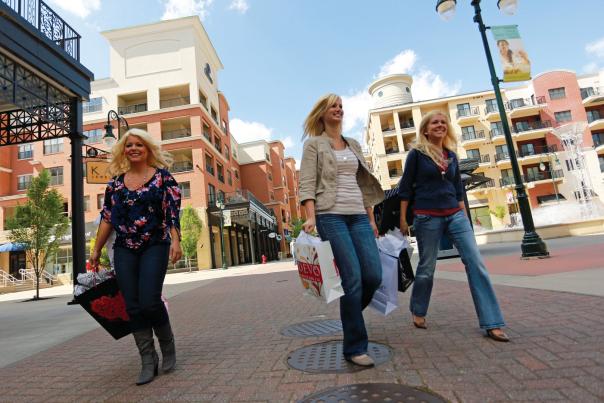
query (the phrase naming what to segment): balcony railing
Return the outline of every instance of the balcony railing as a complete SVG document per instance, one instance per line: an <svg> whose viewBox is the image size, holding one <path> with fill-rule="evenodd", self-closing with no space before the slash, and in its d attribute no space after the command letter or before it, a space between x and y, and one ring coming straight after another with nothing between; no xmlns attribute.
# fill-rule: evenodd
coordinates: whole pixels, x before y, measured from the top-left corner
<svg viewBox="0 0 604 403"><path fill-rule="evenodd" d="M393 127L389 127L387 128L382 128L382 134L385 135L390 134L394 134L395 132L395 128Z"/></svg>
<svg viewBox="0 0 604 403"><path fill-rule="evenodd" d="M482 188L490 188L495 187L495 183L494 179L489 179L489 180L475 187L475 189Z"/></svg>
<svg viewBox="0 0 604 403"><path fill-rule="evenodd" d="M466 109L458 110L456 115L457 119L459 119L465 117L476 116L480 114L479 107L470 107L472 108Z"/></svg>
<svg viewBox="0 0 604 403"><path fill-rule="evenodd" d="M535 174L522 175L523 182L527 183L532 182L543 180L548 180L560 178L564 177L563 170L561 169L559 170L539 172Z"/></svg>
<svg viewBox="0 0 604 403"><path fill-rule="evenodd" d="M485 155L480 155L479 159L479 163L490 163L490 155L488 154L483 154Z"/></svg>
<svg viewBox="0 0 604 403"><path fill-rule="evenodd" d="M177 161L172 164L171 171L173 173L177 173L181 172L192 171L193 169L193 165L192 161Z"/></svg>
<svg viewBox="0 0 604 403"><path fill-rule="evenodd" d="M398 169L399 168L395 169L389 169L389 176L392 178L398 177L402 176L402 169Z"/></svg>
<svg viewBox="0 0 604 403"><path fill-rule="evenodd" d="M507 152L500 152L495 154L495 161L497 162L507 160L511 159L510 158L509 152L505 151Z"/></svg>
<svg viewBox="0 0 604 403"><path fill-rule="evenodd" d="M166 131L162 131L162 140L169 140L186 137L190 137L191 133L190 129L186 128L180 128L182 129L178 129Z"/></svg>
<svg viewBox="0 0 604 403"><path fill-rule="evenodd" d="M481 131L466 133L462 134L462 141L469 141L485 139L485 134L484 130L479 130Z"/></svg>
<svg viewBox="0 0 604 403"><path fill-rule="evenodd" d="M498 113L499 111L498 106L496 105L487 105L485 108L485 114L494 113Z"/></svg>
<svg viewBox="0 0 604 403"><path fill-rule="evenodd" d="M531 149L523 149L521 146L518 151L518 155L520 158L544 154L553 153L557 151L557 145L542 145L540 146L535 146Z"/></svg>
<svg viewBox="0 0 604 403"><path fill-rule="evenodd" d="M141 104L127 105L129 106L118 107L118 113L122 115L136 113L143 112L147 111L147 103L139 103Z"/></svg>
<svg viewBox="0 0 604 403"><path fill-rule="evenodd" d="M596 95L604 95L604 87L589 87L585 88L581 88L580 90L581 98L583 99Z"/></svg>
<svg viewBox="0 0 604 403"><path fill-rule="evenodd" d="M502 129L498 129L491 129L489 132L491 139L492 139L496 138L500 136L503 137L504 135L504 133Z"/></svg>
<svg viewBox="0 0 604 403"><path fill-rule="evenodd" d="M190 98L191 97L188 96L184 97L177 97L169 99L160 100L160 108L168 108L173 107L190 104Z"/></svg>
<svg viewBox="0 0 604 403"><path fill-rule="evenodd" d="M504 177L500 178L499 182L501 187L506 186L515 185L515 182L513 177L511 176L509 177Z"/></svg>
<svg viewBox="0 0 604 403"><path fill-rule="evenodd" d="M547 121L522 122L518 122L512 126L512 133L516 134L529 131L542 129L551 128L551 121L547 120Z"/></svg>
<svg viewBox="0 0 604 403"><path fill-rule="evenodd" d="M414 125L414 124L413 120L409 121L399 121L401 129L408 129L416 127Z"/></svg>
<svg viewBox="0 0 604 403"><path fill-rule="evenodd" d="M545 96L539 96L534 99L532 98L523 98L513 99L509 101L505 104L506 109L513 110L519 108L530 106L536 106L541 105L546 103Z"/></svg>
<svg viewBox="0 0 604 403"><path fill-rule="evenodd" d="M42 0L0 0L38 30L46 37L56 44L74 59L80 61L80 42L81 36Z"/></svg>
<svg viewBox="0 0 604 403"><path fill-rule="evenodd" d="M397 153L399 152L399 148L397 147L391 147L393 148L388 148L385 150L386 154L390 154Z"/></svg>

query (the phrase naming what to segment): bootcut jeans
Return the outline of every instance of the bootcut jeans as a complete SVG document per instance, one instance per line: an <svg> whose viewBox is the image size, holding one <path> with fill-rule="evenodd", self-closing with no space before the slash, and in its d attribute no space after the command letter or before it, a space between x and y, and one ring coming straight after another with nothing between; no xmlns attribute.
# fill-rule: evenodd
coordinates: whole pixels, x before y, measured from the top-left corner
<svg viewBox="0 0 604 403"><path fill-rule="evenodd" d="M505 325L501 311L486 268L477 245L474 234L467 217L462 210L452 215L443 217L424 215L415 215L413 225L419 251L419 262L416 273L411 297L410 310L413 315L422 317L426 316L433 286L433 279L441 237L446 233L455 245L460 255L465 268L471 293L478 318L480 327L484 329L500 328Z"/></svg>
<svg viewBox="0 0 604 403"><path fill-rule="evenodd" d="M163 284L167 269L170 244L156 244L145 247L140 251L122 247L115 247L114 263L118 284L125 300L127 312L130 318L130 325L133 332L154 327L159 327L169 322L168 314L161 297Z"/></svg>
<svg viewBox="0 0 604 403"><path fill-rule="evenodd" d="M317 229L323 241L329 241L339 270L345 295L340 298L340 314L344 333L343 350L344 356L348 359L355 356L367 353L368 343L368 337L362 313L363 309L369 305L375 291L380 287L382 274L378 251L373 232L366 214L354 214L350 215L336 214L316 214Z"/></svg>

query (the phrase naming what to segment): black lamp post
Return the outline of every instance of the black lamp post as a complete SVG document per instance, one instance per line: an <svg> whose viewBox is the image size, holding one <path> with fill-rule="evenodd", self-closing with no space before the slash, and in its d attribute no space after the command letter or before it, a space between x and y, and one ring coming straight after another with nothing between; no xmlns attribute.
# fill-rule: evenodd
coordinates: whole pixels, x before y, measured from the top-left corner
<svg viewBox="0 0 604 403"><path fill-rule="evenodd" d="M126 129L129 130L129 126L127 120L117 112L113 110L109 110L107 117L107 122L104 127L106 131L105 135L103 139L105 143L108 147L112 147L119 139L121 136L121 125L126 126ZM113 133L113 127L111 124L111 120L116 120L118 127L118 134L117 139Z"/></svg>
<svg viewBox="0 0 604 403"><path fill-rule="evenodd" d="M481 14L480 0L472 0L471 3L475 11L474 20L478 25L482 40L499 111L506 143L509 153L519 208L525 232L521 244L522 258L539 257L548 257L549 253L545 244L536 232L532 216L529 202L521 176L507 117L499 86L500 81L497 77L486 34L486 30L490 28L484 25ZM451 19L455 12L456 0L437 0L436 10L441 16L445 20ZM498 0L497 4L499 9L506 14L511 15L515 13L517 5L517 0Z"/></svg>
<svg viewBox="0 0 604 403"><path fill-rule="evenodd" d="M224 242L224 230L223 232L224 224L224 214L225 204L223 198L219 197L216 202L216 206L219 210L220 216L220 229L221 245L222 267L223 271L227 269Z"/></svg>

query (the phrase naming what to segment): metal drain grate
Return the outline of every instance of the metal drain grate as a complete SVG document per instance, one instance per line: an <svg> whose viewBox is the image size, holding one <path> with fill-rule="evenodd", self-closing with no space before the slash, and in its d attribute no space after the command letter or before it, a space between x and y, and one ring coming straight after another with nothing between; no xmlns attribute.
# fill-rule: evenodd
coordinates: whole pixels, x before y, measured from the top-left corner
<svg viewBox="0 0 604 403"><path fill-rule="evenodd" d="M306 322L295 324L285 327L281 332L282 335L290 337L303 337L322 336L336 334L342 332L342 325L340 320L318 320L314 321Z"/></svg>
<svg viewBox="0 0 604 403"><path fill-rule="evenodd" d="M317 373L345 373L356 372L367 368L348 363L344 358L342 350L343 345L341 341L331 341L329 342L319 343L307 346L294 351L288 357L287 362L290 367L306 372ZM376 343L369 342L368 349L368 353L374 360L376 366L381 364L390 360L391 356L391 351L388 346Z"/></svg>
<svg viewBox="0 0 604 403"><path fill-rule="evenodd" d="M373 384L362 384L346 385L327 389L308 396L299 401L299 403L319 403L362 402L381 402L406 403L410 402L421 403L442 403L447 401L438 396L407 386L396 384L377 383Z"/></svg>

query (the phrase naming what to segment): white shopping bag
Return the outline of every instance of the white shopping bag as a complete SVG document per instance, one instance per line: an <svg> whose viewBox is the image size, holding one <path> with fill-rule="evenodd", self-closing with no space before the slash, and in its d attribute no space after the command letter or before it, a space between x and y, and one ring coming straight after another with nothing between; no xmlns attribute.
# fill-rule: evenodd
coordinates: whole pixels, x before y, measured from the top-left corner
<svg viewBox="0 0 604 403"><path fill-rule="evenodd" d="M308 293L328 303L338 299L344 295L344 291L341 284L341 280L331 247L328 241L321 241L319 237L314 237L302 231L296 240L295 245L295 253L299 276L303 286Z"/></svg>
<svg viewBox="0 0 604 403"><path fill-rule="evenodd" d="M388 315L398 307L398 282L397 278L398 274L398 257L391 255L380 248L380 243L378 238L378 247L381 265L382 267L382 282L379 288L375 293L369 305L372 308L383 315Z"/></svg>

